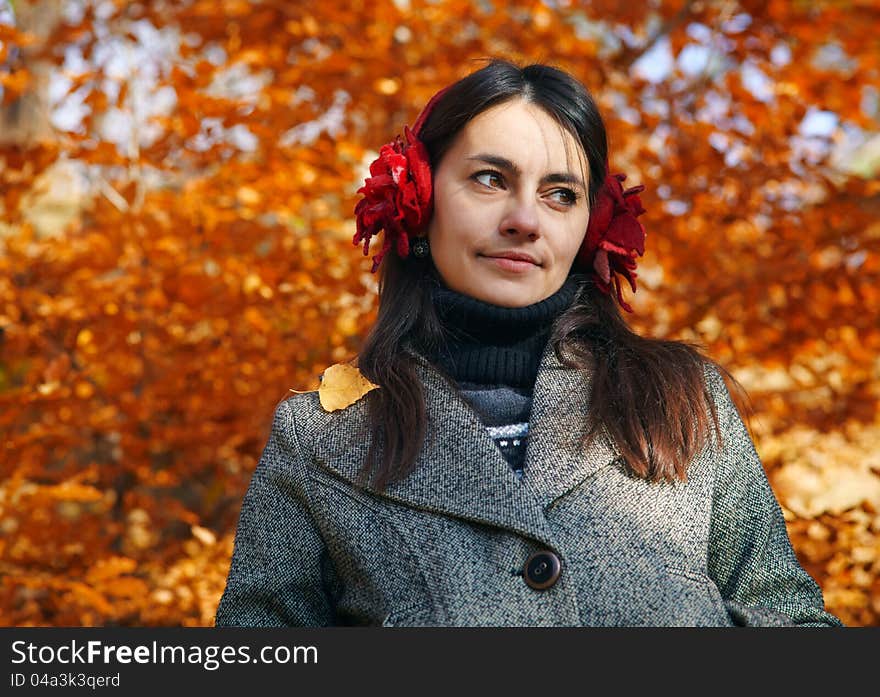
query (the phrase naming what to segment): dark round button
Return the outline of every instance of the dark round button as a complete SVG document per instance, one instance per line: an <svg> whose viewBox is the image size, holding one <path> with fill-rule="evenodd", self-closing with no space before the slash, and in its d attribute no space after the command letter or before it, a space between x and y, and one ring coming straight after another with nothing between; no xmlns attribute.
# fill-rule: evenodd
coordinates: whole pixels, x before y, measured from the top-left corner
<svg viewBox="0 0 880 697"><path fill-rule="evenodd" d="M552 586L560 576L561 570L561 563L556 554L546 549L532 553L526 561L524 571L524 579L531 588L538 590L543 590Z"/></svg>

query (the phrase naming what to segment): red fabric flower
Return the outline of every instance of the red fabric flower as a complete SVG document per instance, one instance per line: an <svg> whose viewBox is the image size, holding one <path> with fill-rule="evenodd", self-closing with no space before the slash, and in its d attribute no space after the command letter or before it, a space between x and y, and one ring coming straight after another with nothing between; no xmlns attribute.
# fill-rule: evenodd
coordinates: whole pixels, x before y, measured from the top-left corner
<svg viewBox="0 0 880 697"><path fill-rule="evenodd" d="M399 256L405 259L408 255L410 235L418 234L427 225L432 213L432 177L428 152L419 137L423 125L436 104L451 86L445 86L431 98L418 117L412 129L404 126L405 140L398 137L380 148L379 156L370 166L370 175L358 192L365 196L355 207L357 229L352 242L357 246L363 241L363 254L368 255L371 238L384 229L385 235L382 247L374 257L371 272L375 272L387 251L394 245Z"/></svg>
<svg viewBox="0 0 880 697"><path fill-rule="evenodd" d="M371 238L384 229L385 235L382 247L374 257L371 271L375 272L386 252L394 245L400 257L407 257L409 250L409 235L417 233L427 224L432 212L432 183L428 152L422 142L405 126L405 141L398 136L380 149L379 156L370 166L370 175L358 192L365 195L355 207L357 230L352 241L356 245L363 241L363 254L368 255Z"/></svg>
<svg viewBox="0 0 880 697"><path fill-rule="evenodd" d="M596 202L591 210L586 236L577 256L576 264L592 270L597 287L609 294L613 285L619 303L628 313L634 310L623 300L620 276L625 277L634 293L636 289L635 257L644 255L646 233L644 227L636 218L645 212L638 195L646 188L642 185L623 190L622 183L626 178L625 174L606 174L605 182Z"/></svg>

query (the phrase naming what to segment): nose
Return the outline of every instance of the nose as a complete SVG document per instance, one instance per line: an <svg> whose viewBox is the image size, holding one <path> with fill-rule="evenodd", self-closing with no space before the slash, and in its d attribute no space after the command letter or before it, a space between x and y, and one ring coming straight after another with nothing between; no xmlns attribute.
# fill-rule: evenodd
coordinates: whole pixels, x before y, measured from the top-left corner
<svg viewBox="0 0 880 697"><path fill-rule="evenodd" d="M527 236L531 241L540 237L540 229L536 202L529 196L517 196L512 198L499 227L502 234L514 236Z"/></svg>

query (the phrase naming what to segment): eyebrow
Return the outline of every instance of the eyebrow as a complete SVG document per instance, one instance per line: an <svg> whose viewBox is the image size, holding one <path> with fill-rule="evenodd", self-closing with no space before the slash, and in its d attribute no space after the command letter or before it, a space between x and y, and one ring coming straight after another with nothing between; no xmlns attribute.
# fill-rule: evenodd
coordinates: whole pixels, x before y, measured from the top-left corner
<svg viewBox="0 0 880 697"><path fill-rule="evenodd" d="M501 156L488 153L479 153L479 154L467 157L468 160L485 162L486 163L511 172L517 176L521 175L521 170L510 160ZM568 172L559 172L546 175L540 180L540 184L557 183L570 184L575 185L586 191L586 187L580 177Z"/></svg>

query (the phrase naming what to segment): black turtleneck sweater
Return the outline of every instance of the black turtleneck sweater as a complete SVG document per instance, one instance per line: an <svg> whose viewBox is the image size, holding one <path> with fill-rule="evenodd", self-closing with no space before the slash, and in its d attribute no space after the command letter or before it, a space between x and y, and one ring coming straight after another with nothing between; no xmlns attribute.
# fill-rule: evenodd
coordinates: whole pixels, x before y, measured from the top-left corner
<svg viewBox="0 0 880 697"><path fill-rule="evenodd" d="M548 340L553 321L573 302L579 281L571 275L556 293L541 301L524 307L508 308L487 303L438 285L432 290L434 303L447 335L447 346L430 357L457 382L462 396L480 417L494 441L518 478L522 478L533 386L542 354Z"/></svg>

